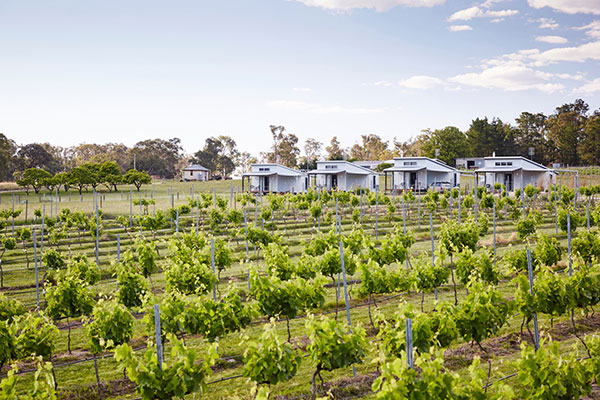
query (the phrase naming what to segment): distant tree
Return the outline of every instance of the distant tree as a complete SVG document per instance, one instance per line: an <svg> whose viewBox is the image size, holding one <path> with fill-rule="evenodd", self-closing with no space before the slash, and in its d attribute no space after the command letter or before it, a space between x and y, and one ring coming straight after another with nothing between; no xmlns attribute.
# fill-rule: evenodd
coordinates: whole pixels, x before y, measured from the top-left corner
<svg viewBox="0 0 600 400"><path fill-rule="evenodd" d="M304 148L305 156L302 157L299 166L303 169L316 169L316 162L321 156L322 143L312 138L308 138L305 142Z"/></svg>
<svg viewBox="0 0 600 400"><path fill-rule="evenodd" d="M100 170L102 165L97 163L91 162L83 164L78 168L82 168L86 171L88 178L88 185L92 187L94 190L102 183Z"/></svg>
<svg viewBox="0 0 600 400"><path fill-rule="evenodd" d="M340 143L335 135L330 141L330 145L325 148L327 152L327 160L343 160L347 158L347 155L344 149L340 147Z"/></svg>
<svg viewBox="0 0 600 400"><path fill-rule="evenodd" d="M505 126L501 120L496 118L489 122L487 117L482 119L480 118L473 120L469 129L466 134L470 146L474 155L481 156L491 156L494 152L497 155L510 155L514 154L515 149L513 133L513 129L507 125Z"/></svg>
<svg viewBox="0 0 600 400"><path fill-rule="evenodd" d="M426 140L426 134L421 134L416 137L412 137L405 141L401 142L394 138L394 146L393 155L396 156L410 157L423 156L423 151L422 149Z"/></svg>
<svg viewBox="0 0 600 400"><path fill-rule="evenodd" d="M516 120L517 126L515 130L515 144L517 154L525 157L529 157L529 148L534 147L534 155L533 160L540 163L545 164L549 163L554 160L556 153L556 147L553 142L548 138L547 117L542 113L533 114L528 112L522 112Z"/></svg>
<svg viewBox="0 0 600 400"><path fill-rule="evenodd" d="M135 156L137 171L146 171L151 175L157 175L163 178L170 179L174 178L178 172L175 168L176 163L183 157L183 150L180 144L181 140L177 138L173 138L168 140L158 139L146 140L138 142L131 150L131 162L128 168L133 168L133 157Z"/></svg>
<svg viewBox="0 0 600 400"><path fill-rule="evenodd" d="M392 158L392 153L388 147L388 142L382 140L378 135L372 134L361 135L362 143L354 144L350 150L350 158L360 160L386 160Z"/></svg>
<svg viewBox="0 0 600 400"><path fill-rule="evenodd" d="M240 175L250 171L250 165L257 162L257 158L251 155L250 153L246 152L242 152L239 156L237 162L237 170Z"/></svg>
<svg viewBox="0 0 600 400"><path fill-rule="evenodd" d="M139 171L131 169L123 176L123 182L129 184L133 184L136 188L139 192L141 185L151 183L151 177L147 172L143 171Z"/></svg>
<svg viewBox="0 0 600 400"><path fill-rule="evenodd" d="M548 136L557 144L560 160L561 162L568 165L579 165L580 159L578 149L584 137L584 131L587 120L587 113L590 107L583 100L578 99L573 103L564 105L556 108L555 113L550 116L547 120L548 130Z"/></svg>
<svg viewBox="0 0 600 400"><path fill-rule="evenodd" d="M193 155L192 162L198 163L207 168L213 172L217 172L224 176L228 176L235 170L236 162L239 156L236 143L231 137L222 135L217 137L210 137L206 139L204 148Z"/></svg>
<svg viewBox="0 0 600 400"><path fill-rule="evenodd" d="M103 163L107 161L113 161L117 163L122 174L129 168L133 158L130 148L121 143L91 144L84 143L71 147L66 150L66 157L65 164L72 168L79 166L85 163L92 162Z"/></svg>
<svg viewBox="0 0 600 400"><path fill-rule="evenodd" d="M63 188L66 193L69 189L71 185L71 177L70 173L66 172L60 172L62 173L57 173L54 177L55 182L58 187Z"/></svg>
<svg viewBox="0 0 600 400"><path fill-rule="evenodd" d="M22 179L17 180L17 185L24 187L28 194L29 187L34 189L35 193L39 193L40 189L44 186L44 181L47 179L52 178L52 176L49 172L39 168L29 168L24 171Z"/></svg>
<svg viewBox="0 0 600 400"><path fill-rule="evenodd" d="M431 158L435 158L436 149L439 150L439 155L437 158L449 165L454 166L456 158L472 156L471 150L466 135L455 127L449 126L442 129L432 131L428 130L424 131L425 137L423 148L424 155Z"/></svg>
<svg viewBox="0 0 600 400"><path fill-rule="evenodd" d="M584 131L585 136L580 145L580 156L583 163L589 165L600 165L600 109L595 111L593 115L589 117L586 123Z"/></svg>
<svg viewBox="0 0 600 400"><path fill-rule="evenodd" d="M0 133L0 180L3 181L7 180L11 180L13 176L12 174L14 167L13 156L16 150L16 145L13 140L7 138L4 134Z"/></svg>
<svg viewBox="0 0 600 400"><path fill-rule="evenodd" d="M290 133L285 133L285 128L282 126L277 126L271 125L270 127L273 139L273 144L271 147L271 151L266 153L260 153L265 161L271 163L278 163L288 167L296 167L300 150L297 145L298 141L298 137L294 134Z"/></svg>
<svg viewBox="0 0 600 400"><path fill-rule="evenodd" d="M117 191L117 185L122 182L122 176L121 171L117 163L113 161L106 161L100 166L99 171L98 177L100 182L106 186L111 192L113 190Z"/></svg>
<svg viewBox="0 0 600 400"><path fill-rule="evenodd" d="M60 171L61 167L59 160L57 160L49 150L51 146L48 144L31 143L26 145L20 146L17 151L15 157L15 163L18 170L23 171L30 168L42 168L51 173L52 174Z"/></svg>
<svg viewBox="0 0 600 400"><path fill-rule="evenodd" d="M78 167L73 168L69 173L69 181L68 181L71 186L77 187L80 194L82 194L83 189L90 185L95 181L97 181L97 177L94 171L88 167L88 164L85 164Z"/></svg>

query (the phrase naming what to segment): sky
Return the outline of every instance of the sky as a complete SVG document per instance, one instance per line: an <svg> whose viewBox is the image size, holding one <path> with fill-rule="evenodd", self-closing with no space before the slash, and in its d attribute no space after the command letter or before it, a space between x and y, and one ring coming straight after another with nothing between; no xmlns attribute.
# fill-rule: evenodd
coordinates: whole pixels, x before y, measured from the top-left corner
<svg viewBox="0 0 600 400"><path fill-rule="evenodd" d="M452 125L465 131L476 117L497 117L511 124L522 111L552 113L556 107L582 97L593 111L600 108L600 0L496 0L474 1L452 0L125 0L0 0L0 131L18 143L45 142L65 146L87 143L119 142L130 146L147 138L180 138L186 153L191 154L202 148L207 137L227 134L235 139L240 150L257 155L271 145L270 125L281 125L299 137L301 149L306 138L315 138L327 145L334 135L347 147L359 142L361 134L377 134L385 140L406 140L426 129L437 129Z"/></svg>

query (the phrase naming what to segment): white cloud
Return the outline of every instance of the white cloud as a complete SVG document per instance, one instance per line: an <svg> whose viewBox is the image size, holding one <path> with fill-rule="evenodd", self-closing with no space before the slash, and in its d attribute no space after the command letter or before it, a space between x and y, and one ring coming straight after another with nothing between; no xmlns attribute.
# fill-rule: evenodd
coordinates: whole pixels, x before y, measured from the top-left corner
<svg viewBox="0 0 600 400"><path fill-rule="evenodd" d="M545 51L538 54L534 54L531 58L535 61L535 65L544 65L561 61L582 62L589 60L600 60L600 41L596 41L573 47L568 47L556 48Z"/></svg>
<svg viewBox="0 0 600 400"><path fill-rule="evenodd" d="M534 40L541 42L555 44L563 44L568 42L569 41L565 38L561 36L554 36L550 35L548 36L539 36Z"/></svg>
<svg viewBox="0 0 600 400"><path fill-rule="evenodd" d="M600 2L597 0L528 0L529 7L538 8L549 7L555 10L569 14L583 13L596 14L600 15Z"/></svg>
<svg viewBox="0 0 600 400"><path fill-rule="evenodd" d="M349 11L362 8L373 9L379 12L385 12L397 6L418 7L432 7L438 5L444 4L446 0L290 0L303 3L307 6L317 7L329 10L342 11Z"/></svg>
<svg viewBox="0 0 600 400"><path fill-rule="evenodd" d="M458 11L451 15L448 19L449 22L463 20L467 21L476 18L501 18L516 15L520 12L517 10L500 10L494 11L490 10L486 10L479 6L474 6L469 8Z"/></svg>
<svg viewBox="0 0 600 400"><path fill-rule="evenodd" d="M522 50L514 53L505 54L495 58L483 61L484 66L490 66L505 65L509 63L531 67L539 67L560 62L583 62L591 60L600 60L600 41L595 41L572 47L558 47L543 51L535 48Z"/></svg>
<svg viewBox="0 0 600 400"><path fill-rule="evenodd" d="M401 87L412 89L430 89L437 86L442 86L446 83L440 79L435 77L422 75L418 75L399 82L398 85Z"/></svg>
<svg viewBox="0 0 600 400"><path fill-rule="evenodd" d="M506 19L502 18L495 18L490 21L490 22L494 23L498 23L503 21Z"/></svg>
<svg viewBox="0 0 600 400"><path fill-rule="evenodd" d="M449 28L449 30L453 32L466 31L471 31L472 29L473 28L468 25L451 25Z"/></svg>
<svg viewBox="0 0 600 400"><path fill-rule="evenodd" d="M267 106L270 108L276 109L310 113L319 114L345 113L358 114L368 114L379 113L387 111L391 108L387 107L371 108L363 108L359 107L357 108L338 105L329 105L289 100L275 100L267 102Z"/></svg>
<svg viewBox="0 0 600 400"><path fill-rule="evenodd" d="M600 90L600 78L597 78L593 80L588 82L580 87L574 90L574 92L581 93L590 93L599 92Z"/></svg>
<svg viewBox="0 0 600 400"><path fill-rule="evenodd" d="M586 31L587 35L593 38L600 39L600 20L596 20L587 25L575 28L574 29L581 31Z"/></svg>
<svg viewBox="0 0 600 400"><path fill-rule="evenodd" d="M298 92L309 92L313 90L311 88L303 87L296 87L298 88L293 88L293 91Z"/></svg>
<svg viewBox="0 0 600 400"><path fill-rule="evenodd" d="M547 93L552 93L564 89L564 85L550 82L554 75L552 74L526 67L522 65L509 65L496 66L485 69L478 73L468 73L452 77L448 79L451 82L471 86L493 89L500 89L508 91L537 90Z"/></svg>
<svg viewBox="0 0 600 400"><path fill-rule="evenodd" d="M552 30L556 29L560 26L559 25L554 19L548 18L541 18L537 19L534 19L530 21L539 23L539 28L542 29L552 29Z"/></svg>

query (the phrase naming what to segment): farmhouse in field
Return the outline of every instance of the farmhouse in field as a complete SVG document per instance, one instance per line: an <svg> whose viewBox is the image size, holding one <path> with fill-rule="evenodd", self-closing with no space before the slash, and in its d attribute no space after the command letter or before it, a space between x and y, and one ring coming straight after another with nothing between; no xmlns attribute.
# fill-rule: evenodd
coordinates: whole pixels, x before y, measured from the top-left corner
<svg viewBox="0 0 600 400"><path fill-rule="evenodd" d="M342 160L333 160L329 161L317 161L317 169L308 172L308 176L313 179L313 186L328 190L336 189L344 191L360 188L374 190L379 186L379 174L371 169Z"/></svg>
<svg viewBox="0 0 600 400"><path fill-rule="evenodd" d="M540 189L548 188L551 184L552 179L556 172L545 166L521 156L494 156L494 157L484 157L484 167L476 169L475 173L478 179L478 184L488 185L492 187L496 183L500 183L504 185L507 191L513 191L517 189L524 188L529 184L542 188Z"/></svg>
<svg viewBox="0 0 600 400"><path fill-rule="evenodd" d="M438 186L443 189L448 189L460 185L460 172L455 168L450 166L439 160L426 157L396 157L394 160L394 166L384 169L385 177L385 186L386 190L396 191L405 190L426 190L431 186Z"/></svg>
<svg viewBox="0 0 600 400"><path fill-rule="evenodd" d="M308 178L306 173L278 164L272 163L267 163L263 164L252 164L250 172L242 174L242 190L248 190L255 193L267 193L271 192L278 193L284 193L289 192L293 193L306 191L308 184Z"/></svg>
<svg viewBox="0 0 600 400"><path fill-rule="evenodd" d="M209 180L210 170L198 164L192 164L182 170L182 179L185 181L205 181Z"/></svg>

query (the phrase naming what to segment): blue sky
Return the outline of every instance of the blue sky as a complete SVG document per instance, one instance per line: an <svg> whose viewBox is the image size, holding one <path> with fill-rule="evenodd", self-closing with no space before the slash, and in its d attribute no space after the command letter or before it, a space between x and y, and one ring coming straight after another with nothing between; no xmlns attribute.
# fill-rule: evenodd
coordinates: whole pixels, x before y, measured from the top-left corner
<svg viewBox="0 0 600 400"><path fill-rule="evenodd" d="M120 142L131 145L142 139L180 137L187 153L198 151L207 137L222 134L233 136L240 149L257 155L271 144L269 124L283 125L300 138L300 146L309 136L327 144L335 134L346 147L358 141L361 134L375 133L387 140L405 140L426 128L437 129L451 124L465 130L473 118L488 116L511 122L522 111L551 113L555 107L582 97L593 110L600 108L600 0L489 0L485 1L439 0L348 0L92 1L72 0L46 1L0 0L0 131L20 143L48 141L63 147L85 142Z"/></svg>

